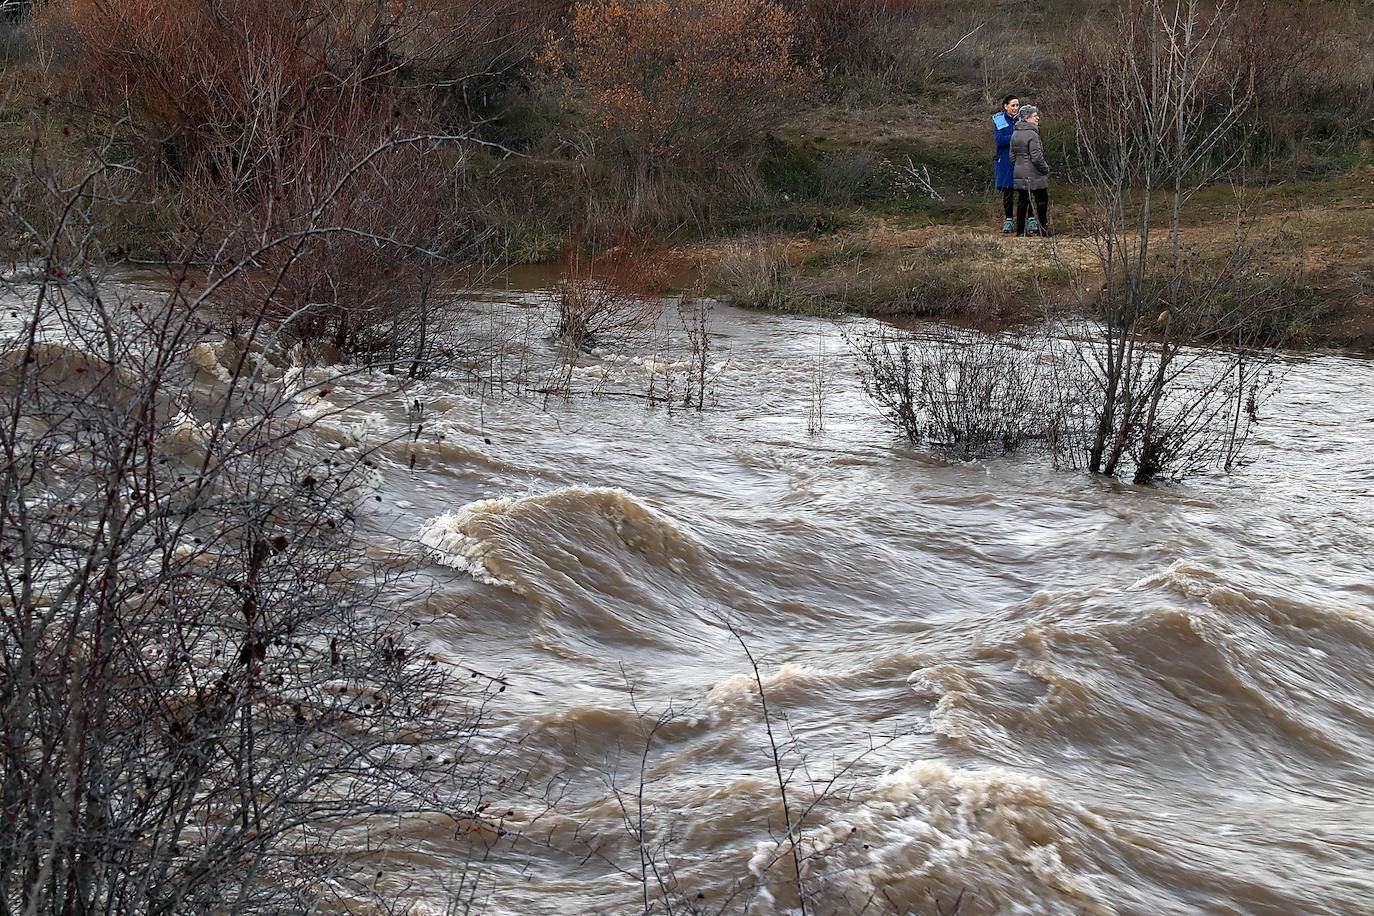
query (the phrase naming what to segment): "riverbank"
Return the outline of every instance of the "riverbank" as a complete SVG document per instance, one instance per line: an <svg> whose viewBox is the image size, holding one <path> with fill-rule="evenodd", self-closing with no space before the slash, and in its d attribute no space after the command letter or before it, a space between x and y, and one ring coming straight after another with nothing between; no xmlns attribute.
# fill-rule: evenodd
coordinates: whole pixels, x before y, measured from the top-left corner
<svg viewBox="0 0 1374 916"><path fill-rule="evenodd" d="M1020 323L1084 301L1085 291L1099 289L1102 275L1081 188L1064 183L1051 188L1051 218L1057 234L1052 240L1002 235L1000 199L992 192L947 185L941 201L917 199L860 208L815 211L814 228L788 232L770 228L682 244L673 253L698 265L707 292L740 306L822 314L848 312L890 317L942 317L996 326ZM1217 185L1202 190L1189 201L1181 235L1191 257L1201 262L1219 259L1243 245L1251 249L1252 282L1279 290L1290 301L1285 336L1295 348L1337 349L1366 353L1374 351L1374 248L1368 244L1374 201L1374 157L1368 149L1350 168L1316 179L1276 181L1260 186ZM941 172L932 172L936 191L941 191Z"/></svg>
<svg viewBox="0 0 1374 916"><path fill-rule="evenodd" d="M371 188L350 186L337 205L372 239L432 235L421 248L485 276L521 265L596 260L597 253L629 245L697 281L701 291L741 306L817 314L858 313L900 319L939 317L999 327L1086 303L1102 282L1073 163L1075 138L1063 72L1074 45L1057 39L1085 20L1109 22L1077 0L1044 3L1015 21L984 22L972 4L951 1L910 12L899 55L851 37L786 117L759 125L753 135L659 158L635 177L626 143L600 127L577 90L525 60L494 87L427 120L399 104L389 110L396 130L467 137L469 141L438 145L413 161L386 160L394 170ZM1293 347L1374 352L1374 253L1367 241L1374 204L1374 139L1362 97L1338 89L1371 66L1364 51L1374 18L1358 9L1327 2L1297 45L1306 48L1301 93L1258 87L1243 169L1189 199L1182 234L1193 259L1215 261L1242 244L1253 249L1245 278L1288 299L1282 337ZM214 240L264 220L307 219L313 208L305 198L253 209L254 182L235 190L215 166L192 169L151 110L142 121L94 103L99 94L70 78L77 59L53 58L23 25L10 25L5 46L4 116L0 120L0 170L29 226L44 227L63 187L74 188L95 157L112 156L124 165L87 214L97 228L96 259L193 260L224 254ZM1051 210L1057 239L1014 239L1002 235L1000 198L991 188L991 109L1007 87L1043 107L1045 149L1052 165ZM383 255L364 245L376 262L349 281L356 297L395 297L394 276L422 269L405 245ZM12 219L0 226L0 256L16 262L34 257L34 239ZM227 162L272 158L222 139ZM182 144L208 142L207 125L180 124ZM355 252L321 257L320 263L355 263L361 252ZM407 89L419 98L437 90L427 84ZM412 187L413 199L393 199L397 187ZM929 181L928 189L912 188L912 172ZM287 175L281 187L302 187Z"/></svg>

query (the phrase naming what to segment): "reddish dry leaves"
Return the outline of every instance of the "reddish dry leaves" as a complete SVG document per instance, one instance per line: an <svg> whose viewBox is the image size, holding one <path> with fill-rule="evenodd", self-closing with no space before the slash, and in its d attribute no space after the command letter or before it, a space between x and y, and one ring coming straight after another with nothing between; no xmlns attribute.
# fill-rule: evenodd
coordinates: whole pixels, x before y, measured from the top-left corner
<svg viewBox="0 0 1374 916"><path fill-rule="evenodd" d="M812 69L793 52L798 35L796 18L774 0L585 0L573 6L566 38L551 46L546 61L565 67L585 91L585 104L598 123L621 133L637 153L667 157L690 145L713 146L746 137L766 125L768 115L801 94L813 77Z"/></svg>

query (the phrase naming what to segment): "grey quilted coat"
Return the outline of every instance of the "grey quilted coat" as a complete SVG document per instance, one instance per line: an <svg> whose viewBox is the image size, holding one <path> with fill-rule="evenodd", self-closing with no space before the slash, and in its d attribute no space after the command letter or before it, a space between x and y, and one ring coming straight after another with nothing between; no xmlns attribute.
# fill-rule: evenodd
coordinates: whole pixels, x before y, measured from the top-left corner
<svg viewBox="0 0 1374 916"><path fill-rule="evenodd" d="M1010 153L1014 174L1014 187L1019 190L1048 189L1049 167L1044 157L1043 148L1037 126L1027 121L1017 121L1010 143Z"/></svg>

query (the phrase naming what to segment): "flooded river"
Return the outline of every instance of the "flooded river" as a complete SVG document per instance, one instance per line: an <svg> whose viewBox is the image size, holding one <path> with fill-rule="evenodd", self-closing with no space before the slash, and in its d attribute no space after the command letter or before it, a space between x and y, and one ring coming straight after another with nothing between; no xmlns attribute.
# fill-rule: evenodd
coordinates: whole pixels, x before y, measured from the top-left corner
<svg viewBox="0 0 1374 916"><path fill-rule="evenodd" d="M504 681L486 724L511 789L488 798L505 835L475 839L446 824L398 826L383 846L397 894L422 897L470 863L481 871L476 910L496 914L638 912L666 886L701 913L746 906L763 915L799 908L777 782L785 780L803 871L815 880L807 912L948 913L962 891L961 914L1365 914L1374 907L1374 362L1330 354L1294 358L1241 471L1146 489L1057 469L1036 456L951 464L897 439L862 392L856 361L833 323L712 307L705 411L681 407L686 332L616 354L586 354L558 386L511 383L508 391L458 371L403 385L381 372L350 375L313 404L320 436L379 447L371 549L421 567L393 596L431 652ZM556 362L537 292L494 297L481 324L506 343L486 357L487 378ZM757 662L773 736L769 736L747 648Z"/></svg>

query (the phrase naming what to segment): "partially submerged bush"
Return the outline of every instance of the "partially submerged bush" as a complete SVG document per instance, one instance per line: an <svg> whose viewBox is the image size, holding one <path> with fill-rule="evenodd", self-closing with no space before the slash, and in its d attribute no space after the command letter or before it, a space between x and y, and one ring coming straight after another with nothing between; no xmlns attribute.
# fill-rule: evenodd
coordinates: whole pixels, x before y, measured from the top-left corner
<svg viewBox="0 0 1374 916"><path fill-rule="evenodd" d="M937 326L926 337L881 330L856 339L855 346L865 365L864 387L890 421L908 440L962 460L1013 453L1032 440L1044 439L1052 425L1053 416L1038 353L1013 336L995 335L949 326Z"/></svg>
<svg viewBox="0 0 1374 916"><path fill-rule="evenodd" d="M1082 55L1066 74L1089 196L1087 210L1098 271L1079 282L1080 310L1063 317L1060 396L1073 419L1060 457L1112 477L1130 470L1137 484L1210 466L1228 469L1235 464L1249 435L1274 357L1272 350L1259 346L1275 302L1262 288L1235 282L1254 268L1258 252L1240 229L1219 265L1200 263L1188 249L1180 228L1186 204L1197 190L1241 164L1243 156L1235 141L1245 133L1256 90L1253 65L1246 80L1226 51L1238 32L1251 26L1237 3L1214 5L1198 0L1132 0L1122 5L1111 39L1097 49L1106 59Z"/></svg>
<svg viewBox="0 0 1374 916"><path fill-rule="evenodd" d="M591 345L621 344L640 337L656 325L663 311L667 280L663 263L646 252L620 249L589 260L573 256L568 259L557 287L557 336L575 352Z"/></svg>
<svg viewBox="0 0 1374 916"><path fill-rule="evenodd" d="M257 270L239 273L224 291L223 306L248 317L263 315L281 324L291 342L328 345L342 354L361 361L420 364L429 357L429 338L439 329L435 316L448 301L434 287L438 271L452 260L473 258L475 235L445 198L445 141L396 133L368 106L358 105L329 132L308 132L280 174L268 200L239 215L233 201L217 198L212 219L197 247L205 259L229 255L231 262L251 254ZM265 230L278 241L265 249L260 244Z"/></svg>

